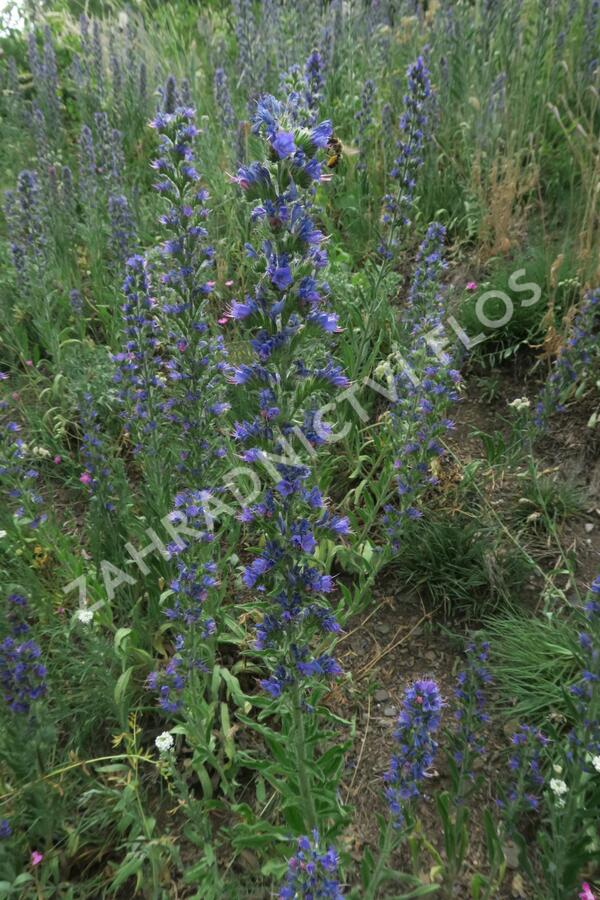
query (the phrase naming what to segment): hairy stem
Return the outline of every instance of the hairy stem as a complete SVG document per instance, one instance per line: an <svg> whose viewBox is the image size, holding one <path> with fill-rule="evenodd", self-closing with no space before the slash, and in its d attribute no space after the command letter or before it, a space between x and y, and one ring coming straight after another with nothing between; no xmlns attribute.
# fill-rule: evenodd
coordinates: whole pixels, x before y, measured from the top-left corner
<svg viewBox="0 0 600 900"><path fill-rule="evenodd" d="M376 900L378 888L383 876L385 868L392 851L394 842L393 837L394 833L392 821L388 819L378 860L372 875L368 886L363 896L363 900Z"/></svg>
<svg viewBox="0 0 600 900"><path fill-rule="evenodd" d="M292 707L294 727L294 747L296 758L298 778L300 789L302 807L306 826L311 831L317 827L317 819L313 795L311 789L310 778L306 763L306 743L303 714L301 707L300 689L295 684L292 695Z"/></svg>

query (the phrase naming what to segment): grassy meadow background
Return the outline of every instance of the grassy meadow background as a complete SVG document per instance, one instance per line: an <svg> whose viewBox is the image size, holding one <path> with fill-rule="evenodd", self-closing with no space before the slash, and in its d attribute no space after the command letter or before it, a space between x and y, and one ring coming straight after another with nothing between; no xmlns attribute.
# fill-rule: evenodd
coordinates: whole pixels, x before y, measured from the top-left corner
<svg viewBox="0 0 600 900"><path fill-rule="evenodd" d="M591 900L600 893L600 23L598 0L231 0L121 3L29 2L0 10L0 177L3 193L0 262L0 898L410 898Z"/></svg>

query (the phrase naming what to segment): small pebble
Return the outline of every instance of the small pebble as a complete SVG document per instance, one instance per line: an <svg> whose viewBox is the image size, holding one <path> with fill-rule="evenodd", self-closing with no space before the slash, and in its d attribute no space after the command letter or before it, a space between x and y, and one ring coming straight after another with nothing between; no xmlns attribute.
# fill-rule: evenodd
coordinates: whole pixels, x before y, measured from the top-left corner
<svg viewBox="0 0 600 900"><path fill-rule="evenodd" d="M521 875L518 873L513 877L511 886L512 894L513 898L523 898L526 896L525 891L523 880Z"/></svg>
<svg viewBox="0 0 600 900"><path fill-rule="evenodd" d="M375 702L383 702L389 698L389 692L385 690L380 689L375 691L374 696Z"/></svg>
<svg viewBox="0 0 600 900"><path fill-rule="evenodd" d="M384 707L383 712L384 716L389 717L394 717L396 714L396 707L388 704Z"/></svg>
<svg viewBox="0 0 600 900"><path fill-rule="evenodd" d="M504 846L504 852L506 864L509 869L517 869L519 866L519 854L518 849L515 843L509 840Z"/></svg>
<svg viewBox="0 0 600 900"><path fill-rule="evenodd" d="M585 523L584 528L587 533L591 533L594 529L594 527L595 527L593 523Z"/></svg>

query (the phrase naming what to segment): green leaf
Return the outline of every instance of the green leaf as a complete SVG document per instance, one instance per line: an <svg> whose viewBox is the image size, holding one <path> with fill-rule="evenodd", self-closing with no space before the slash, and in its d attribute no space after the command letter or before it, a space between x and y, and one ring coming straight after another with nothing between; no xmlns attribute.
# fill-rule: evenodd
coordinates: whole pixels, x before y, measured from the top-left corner
<svg viewBox="0 0 600 900"><path fill-rule="evenodd" d="M112 887L115 888L119 887L132 876L139 872L142 867L144 860L140 857L133 857L120 866L116 875L112 882Z"/></svg>
<svg viewBox="0 0 600 900"><path fill-rule="evenodd" d="M118 652L121 648L121 646L127 636L131 633L133 629L129 627L121 627L117 629L113 640L115 651Z"/></svg>
<svg viewBox="0 0 600 900"><path fill-rule="evenodd" d="M243 708L247 703L251 701L251 698L246 695L241 688L239 681L227 668L221 668L221 677L227 686L230 695L237 706Z"/></svg>
<svg viewBox="0 0 600 900"><path fill-rule="evenodd" d="M129 666L124 672L122 672L117 681L114 690L114 700L117 707L122 708L127 690L134 668L133 666Z"/></svg>
<svg viewBox="0 0 600 900"><path fill-rule="evenodd" d="M472 900L480 900L482 889L487 887L489 883L487 879L480 873L475 873L471 880L470 887Z"/></svg>
<svg viewBox="0 0 600 900"><path fill-rule="evenodd" d="M203 794L204 799L210 799L213 795L213 788L211 779L203 763L196 758L196 754L194 754L193 761L193 768L199 779L202 786Z"/></svg>

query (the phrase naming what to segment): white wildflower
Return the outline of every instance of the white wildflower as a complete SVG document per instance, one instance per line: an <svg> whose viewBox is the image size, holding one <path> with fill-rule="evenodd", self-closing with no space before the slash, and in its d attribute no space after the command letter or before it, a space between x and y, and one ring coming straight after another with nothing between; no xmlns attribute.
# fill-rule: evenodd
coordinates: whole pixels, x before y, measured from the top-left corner
<svg viewBox="0 0 600 900"><path fill-rule="evenodd" d="M2 539L7 536L7 532L4 530L0 530L0 539Z"/></svg>
<svg viewBox="0 0 600 900"><path fill-rule="evenodd" d="M559 808L565 805L564 795L568 792L568 787L565 781L558 779L550 779L549 785L551 790L555 796L556 804Z"/></svg>
<svg viewBox="0 0 600 900"><path fill-rule="evenodd" d="M39 446L32 447L32 454L37 457L44 458L49 458L51 454L50 451L43 447Z"/></svg>
<svg viewBox="0 0 600 900"><path fill-rule="evenodd" d="M511 402L507 405L512 408L519 412L529 408L531 404L529 399L526 397L522 397L520 398L516 398Z"/></svg>
<svg viewBox="0 0 600 900"><path fill-rule="evenodd" d="M592 765L596 771L600 773L600 755L597 755L592 757L591 761Z"/></svg>
<svg viewBox="0 0 600 900"><path fill-rule="evenodd" d="M76 617L79 622L85 625L89 624L93 621L94 614L93 610L85 608L80 608L76 613Z"/></svg>
<svg viewBox="0 0 600 900"><path fill-rule="evenodd" d="M392 373L390 365L388 360L384 360L378 364L374 371L375 377L379 379L388 378Z"/></svg>
<svg viewBox="0 0 600 900"><path fill-rule="evenodd" d="M157 748L160 753L165 753L172 749L174 743L173 736L168 732L164 732L157 736L155 740L155 744Z"/></svg>

